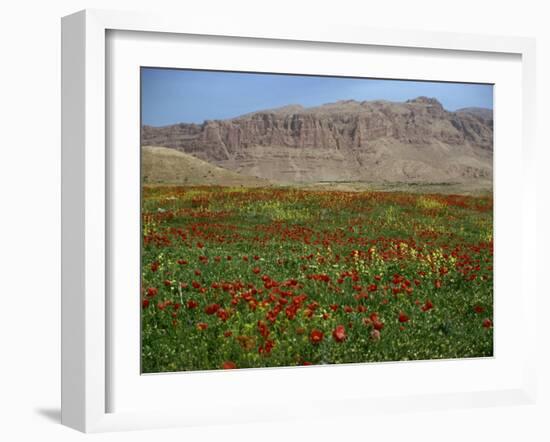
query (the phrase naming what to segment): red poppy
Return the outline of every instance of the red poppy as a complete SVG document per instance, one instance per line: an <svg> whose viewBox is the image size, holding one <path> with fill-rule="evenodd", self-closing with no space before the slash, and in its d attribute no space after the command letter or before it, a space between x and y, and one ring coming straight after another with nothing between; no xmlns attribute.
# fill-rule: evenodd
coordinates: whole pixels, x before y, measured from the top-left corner
<svg viewBox="0 0 550 442"><path fill-rule="evenodd" d="M409 321L409 316L403 312L400 312L398 317L398 321L401 323L404 323Z"/></svg>
<svg viewBox="0 0 550 442"><path fill-rule="evenodd" d="M196 276L200 276L202 274L201 270L197 269L194 271L194 273Z"/></svg>
<svg viewBox="0 0 550 442"><path fill-rule="evenodd" d="M163 310L168 306L172 304L173 303L169 300L167 300L163 302L159 302L157 305L157 308L161 310Z"/></svg>
<svg viewBox="0 0 550 442"><path fill-rule="evenodd" d="M435 288L439 289L440 287L441 289L442 284L441 279L440 281L439 279L435 281L434 284Z"/></svg>
<svg viewBox="0 0 550 442"><path fill-rule="evenodd" d="M147 296L149 297L153 297L157 295L158 293L158 289L154 287L151 287L147 289Z"/></svg>
<svg viewBox="0 0 550 442"><path fill-rule="evenodd" d="M196 301L192 300L188 300L187 303L187 308L189 309L193 309L197 307L198 305L198 303Z"/></svg>
<svg viewBox="0 0 550 442"><path fill-rule="evenodd" d="M430 300L426 300L425 304L421 307L421 310L424 312L431 310L434 306L432 302Z"/></svg>
<svg viewBox="0 0 550 442"><path fill-rule="evenodd" d="M340 343L341 342L342 342L347 338L345 328L343 325L338 325L333 331L332 335L335 341Z"/></svg>
<svg viewBox="0 0 550 442"><path fill-rule="evenodd" d="M206 314L211 315L215 314L220 308L220 305L215 303L214 304L210 304L207 306L206 306L204 310Z"/></svg>
<svg viewBox="0 0 550 442"><path fill-rule="evenodd" d="M474 308L474 312L479 314L484 312L485 310L485 308L483 306L477 305Z"/></svg>
<svg viewBox="0 0 550 442"><path fill-rule="evenodd" d="M152 273L157 271L159 267L159 263L156 261L152 263L150 268L151 268Z"/></svg>
<svg viewBox="0 0 550 442"><path fill-rule="evenodd" d="M311 331L310 336L310 340L313 344L317 344L321 342L322 341L324 336L323 332L317 329L315 329Z"/></svg>
<svg viewBox="0 0 550 442"><path fill-rule="evenodd" d="M222 369L235 369L237 368L236 364L232 361L225 361L222 365Z"/></svg>
<svg viewBox="0 0 550 442"><path fill-rule="evenodd" d="M232 335L232 331L230 330L228 330L224 332L224 337L231 337Z"/></svg>
<svg viewBox="0 0 550 442"><path fill-rule="evenodd" d="M493 327L493 323L492 323L491 319L487 318L483 320L482 324L483 328L491 328Z"/></svg>
<svg viewBox="0 0 550 442"><path fill-rule="evenodd" d="M274 346L274 341L268 339L264 342L266 343L262 346L259 346L258 350L259 354L269 354Z"/></svg>
<svg viewBox="0 0 550 442"><path fill-rule="evenodd" d="M262 337L267 338L269 334L269 330L267 326L264 321L259 320L257 324L258 330L260 334Z"/></svg>
<svg viewBox="0 0 550 442"><path fill-rule="evenodd" d="M197 322L197 329L200 330L204 330L208 328L208 324L203 322L199 322L198 324Z"/></svg>
<svg viewBox="0 0 550 442"><path fill-rule="evenodd" d="M164 284L166 287L170 287L172 283L171 282L170 280L166 280L165 279Z"/></svg>
<svg viewBox="0 0 550 442"><path fill-rule="evenodd" d="M224 322L229 318L229 314L225 309L221 308L217 311L217 313L216 314L219 319Z"/></svg>
<svg viewBox="0 0 550 442"><path fill-rule="evenodd" d="M196 289L198 289L202 286L201 285L200 283L196 281L192 281L192 286Z"/></svg>
<svg viewBox="0 0 550 442"><path fill-rule="evenodd" d="M255 267L252 269L253 273L258 274L259 274L261 270L260 269L259 267Z"/></svg>
<svg viewBox="0 0 550 442"><path fill-rule="evenodd" d="M142 302L142 308L144 309L148 307L150 303L148 299L143 299Z"/></svg>

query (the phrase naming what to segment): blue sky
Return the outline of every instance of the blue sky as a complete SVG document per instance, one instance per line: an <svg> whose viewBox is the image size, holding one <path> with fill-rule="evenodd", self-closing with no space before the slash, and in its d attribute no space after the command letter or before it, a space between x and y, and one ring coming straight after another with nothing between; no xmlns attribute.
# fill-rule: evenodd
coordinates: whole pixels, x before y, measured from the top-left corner
<svg viewBox="0 0 550 442"><path fill-rule="evenodd" d="M191 123L201 123L205 120L232 118L250 112L293 104L300 104L309 107L340 100L354 99L359 101L381 99L400 102L420 96L436 97L448 111L471 106L493 108L493 89L492 85L394 80L266 74L182 70L176 69L141 68L142 124L161 126L182 122Z"/></svg>

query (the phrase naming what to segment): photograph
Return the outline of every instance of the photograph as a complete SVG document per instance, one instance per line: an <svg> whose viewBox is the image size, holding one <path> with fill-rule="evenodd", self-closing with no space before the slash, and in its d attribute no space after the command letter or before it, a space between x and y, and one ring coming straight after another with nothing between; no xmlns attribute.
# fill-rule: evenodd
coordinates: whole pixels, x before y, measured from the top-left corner
<svg viewBox="0 0 550 442"><path fill-rule="evenodd" d="M493 357L493 84L316 75L140 67L141 237L140 345L142 374L196 371L308 366Z"/></svg>

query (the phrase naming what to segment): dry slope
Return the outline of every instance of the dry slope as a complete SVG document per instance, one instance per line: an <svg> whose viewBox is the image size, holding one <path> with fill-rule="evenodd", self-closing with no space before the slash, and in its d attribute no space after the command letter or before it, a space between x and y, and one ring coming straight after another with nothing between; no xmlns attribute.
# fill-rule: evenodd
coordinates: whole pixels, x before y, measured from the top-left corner
<svg viewBox="0 0 550 442"><path fill-rule="evenodd" d="M166 147L143 146L142 151L142 181L147 184L214 185L257 187L271 184L266 180L249 176L245 176L216 166L187 154Z"/></svg>

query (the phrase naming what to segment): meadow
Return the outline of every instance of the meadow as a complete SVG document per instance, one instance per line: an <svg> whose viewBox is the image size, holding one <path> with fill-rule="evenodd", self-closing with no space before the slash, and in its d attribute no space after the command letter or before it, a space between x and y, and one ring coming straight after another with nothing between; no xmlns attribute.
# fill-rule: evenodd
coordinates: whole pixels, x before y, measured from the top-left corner
<svg viewBox="0 0 550 442"><path fill-rule="evenodd" d="M354 192L275 188L144 186L142 204L141 360L143 373L326 364L484 357L493 355L493 197L372 191Z"/></svg>

